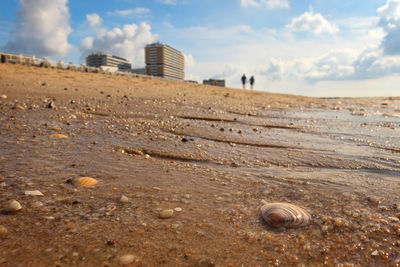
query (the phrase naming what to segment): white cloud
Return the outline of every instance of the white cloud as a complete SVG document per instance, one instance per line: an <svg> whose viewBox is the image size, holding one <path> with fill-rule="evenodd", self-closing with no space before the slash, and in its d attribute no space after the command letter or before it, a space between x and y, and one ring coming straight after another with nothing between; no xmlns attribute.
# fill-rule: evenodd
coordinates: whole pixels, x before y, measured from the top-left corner
<svg viewBox="0 0 400 267"><path fill-rule="evenodd" d="M81 56L83 60L88 55L94 52L101 52L125 58L129 60L134 67L139 67L144 66L144 47L148 44L153 42L157 39L157 35L151 33L151 28L149 24L143 22L139 25L133 24L127 24L120 28L116 27L111 30L107 30L106 28L101 28L99 24L92 28L97 35L94 37L87 37L82 40L79 47L81 52Z"/></svg>
<svg viewBox="0 0 400 267"><path fill-rule="evenodd" d="M304 13L298 17L292 19L292 23L286 26L293 31L304 31L311 32L317 35L325 33L333 34L339 32L338 28L335 24L331 23L324 18L320 13L314 13L312 7L310 7L310 11Z"/></svg>
<svg viewBox="0 0 400 267"><path fill-rule="evenodd" d="M132 17L136 18L140 17L144 17L150 14L151 10L147 8L137 7L139 8L132 9L120 10L116 10L112 12L108 12L107 14L109 15L125 17Z"/></svg>
<svg viewBox="0 0 400 267"><path fill-rule="evenodd" d="M385 33L385 37L382 41L381 46L384 50L385 54L390 55L400 55L400 0L388 0L384 6L380 7L377 11L380 17L379 24L383 29Z"/></svg>
<svg viewBox="0 0 400 267"><path fill-rule="evenodd" d="M186 70L190 70L194 68L195 64L195 62L194 57L190 54L184 54L184 60L185 68Z"/></svg>
<svg viewBox="0 0 400 267"><path fill-rule="evenodd" d="M102 21L101 17L98 14L94 13L92 14L88 14L86 15L86 19L88 23L91 28L101 25Z"/></svg>
<svg viewBox="0 0 400 267"><path fill-rule="evenodd" d="M12 39L4 48L8 51L16 53L23 53L46 57L55 56L63 56L69 53L72 48L67 39L71 31L69 23L69 10L67 6L67 0L54 0L50 1L44 0L19 0L19 9L17 13L17 23L11 35Z"/></svg>
<svg viewBox="0 0 400 267"><path fill-rule="evenodd" d="M269 9L288 8L290 7L290 4L288 0L241 0L240 5L243 7L265 7Z"/></svg>

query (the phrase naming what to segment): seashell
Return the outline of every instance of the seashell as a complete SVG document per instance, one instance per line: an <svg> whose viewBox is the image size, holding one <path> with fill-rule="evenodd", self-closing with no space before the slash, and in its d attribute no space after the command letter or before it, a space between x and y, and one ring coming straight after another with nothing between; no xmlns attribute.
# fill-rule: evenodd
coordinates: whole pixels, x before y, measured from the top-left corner
<svg viewBox="0 0 400 267"><path fill-rule="evenodd" d="M127 254L122 256L119 258L119 261L120 265L129 265L135 262L138 262L138 258L134 255L131 254Z"/></svg>
<svg viewBox="0 0 400 267"><path fill-rule="evenodd" d="M22 208L21 204L17 201L16 200L12 200L8 202L6 208L5 206L5 211L8 212L13 212L20 211Z"/></svg>
<svg viewBox="0 0 400 267"><path fill-rule="evenodd" d="M65 139L69 138L65 135L61 134L53 134L55 135L51 135L50 138L53 139Z"/></svg>
<svg viewBox="0 0 400 267"><path fill-rule="evenodd" d="M129 198L124 195L122 195L119 200L120 203L128 203L129 202Z"/></svg>
<svg viewBox="0 0 400 267"><path fill-rule="evenodd" d="M6 236L8 233L8 229L4 226L0 225L0 238Z"/></svg>
<svg viewBox="0 0 400 267"><path fill-rule="evenodd" d="M277 228L282 227L295 228L299 228L305 226L309 224L311 220L311 215L305 210L299 207L292 204L286 203L269 203L263 202L264 204L260 209L260 214L266 223L271 227Z"/></svg>
<svg viewBox="0 0 400 267"><path fill-rule="evenodd" d="M89 177L82 177L75 180L74 179L74 183L76 186L83 187L90 187L94 185L98 184L99 181L93 178Z"/></svg>

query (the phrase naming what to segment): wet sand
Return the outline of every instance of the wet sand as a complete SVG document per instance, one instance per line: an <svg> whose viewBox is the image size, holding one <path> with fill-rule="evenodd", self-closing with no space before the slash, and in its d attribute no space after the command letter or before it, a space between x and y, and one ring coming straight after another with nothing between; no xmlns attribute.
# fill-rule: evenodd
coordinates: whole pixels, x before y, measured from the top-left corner
<svg viewBox="0 0 400 267"><path fill-rule="evenodd" d="M1 234L0 266L118 266L122 255L134 254L133 266L398 266L400 262L400 98L324 99L256 92L150 79L49 69L0 63L0 95L7 95L6 99L0 98L0 223L9 233ZM312 214L312 224L302 228L269 228L258 215L262 200L269 202L288 202L304 208ZM86 176L99 180L98 184L89 188L78 187L69 181ZM5 212L8 201L16 199L24 207L18 212ZM159 217L161 210L175 209L173 216L164 220ZM28 190L39 190L45 196L24 196ZM127 204L119 201L122 195L128 198ZM60 133L68 138L55 138Z"/></svg>

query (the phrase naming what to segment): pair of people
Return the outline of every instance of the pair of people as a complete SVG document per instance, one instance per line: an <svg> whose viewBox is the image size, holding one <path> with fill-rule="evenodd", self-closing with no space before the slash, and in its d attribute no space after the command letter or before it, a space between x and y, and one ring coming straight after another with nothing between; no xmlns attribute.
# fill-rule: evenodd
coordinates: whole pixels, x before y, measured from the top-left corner
<svg viewBox="0 0 400 267"><path fill-rule="evenodd" d="M243 88L244 89L246 89L246 85L245 87L247 79L247 78L245 74L243 74L242 79L241 77ZM253 90L253 85L254 87L255 80L254 76L251 76L250 80L249 78L250 86L251 90Z"/></svg>

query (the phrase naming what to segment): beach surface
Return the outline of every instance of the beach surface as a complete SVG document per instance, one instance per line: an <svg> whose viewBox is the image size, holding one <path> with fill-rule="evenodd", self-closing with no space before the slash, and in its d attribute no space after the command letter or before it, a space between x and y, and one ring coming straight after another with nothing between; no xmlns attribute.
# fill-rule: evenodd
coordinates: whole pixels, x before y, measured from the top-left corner
<svg viewBox="0 0 400 267"><path fill-rule="evenodd" d="M146 78L80 72L0 63L0 266L117 266L123 264L134 266L400 266L400 98L321 99L307 97L257 92ZM312 218L308 225L298 228L273 228L267 225L260 216L262 201L294 204L308 211ZM91 187L81 187L77 182L80 177L92 177L99 182ZM11 200L16 200L23 209L10 209Z"/></svg>

